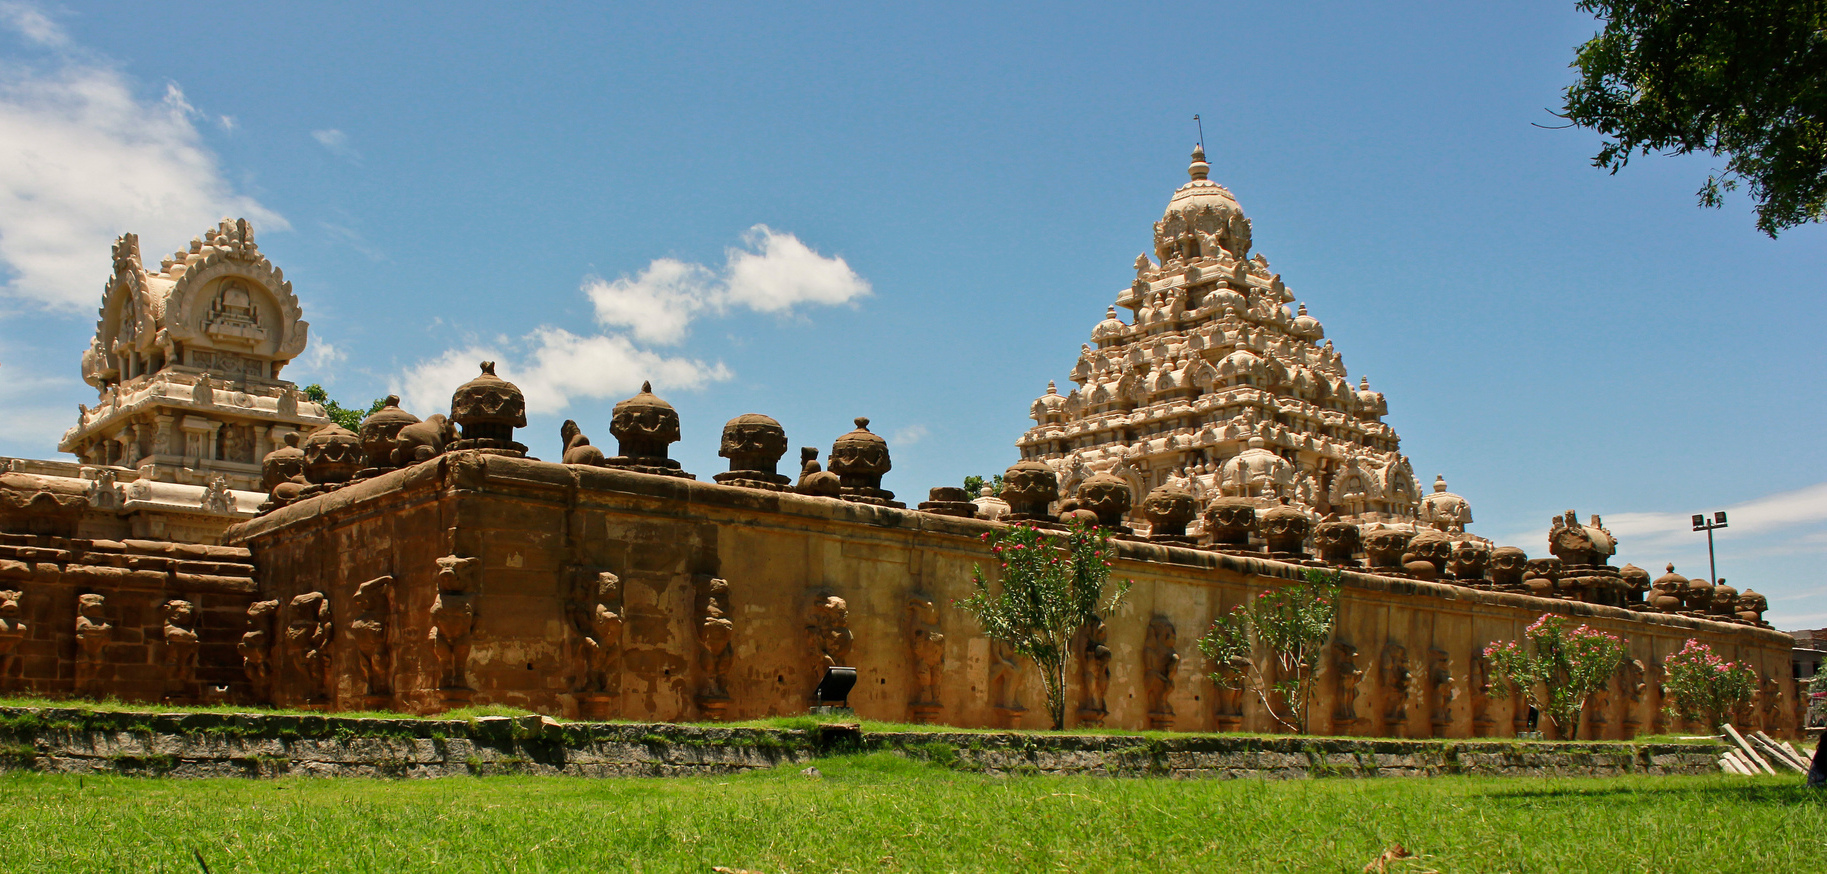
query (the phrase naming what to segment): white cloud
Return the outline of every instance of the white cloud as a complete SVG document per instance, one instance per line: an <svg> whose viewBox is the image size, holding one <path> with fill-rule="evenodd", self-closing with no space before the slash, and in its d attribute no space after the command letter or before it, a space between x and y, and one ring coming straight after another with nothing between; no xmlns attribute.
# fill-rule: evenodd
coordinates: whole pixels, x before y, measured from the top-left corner
<svg viewBox="0 0 1827 874"><path fill-rule="evenodd" d="M800 304L835 305L849 303L872 292L869 283L853 271L842 258L822 256L794 236L757 224L744 235L745 248L730 248L723 271L672 259L655 259L639 275L610 281L588 277L581 288L594 304L597 321L605 326L625 328L643 342L667 344L683 341L692 321L704 314L719 314L734 306L767 313L787 314Z"/></svg>
<svg viewBox="0 0 1827 874"><path fill-rule="evenodd" d="M48 48L62 48L68 45L68 37L57 24L41 10L31 4L20 2L0 2L0 21L32 42Z"/></svg>
<svg viewBox="0 0 1827 874"><path fill-rule="evenodd" d="M199 116L176 84L168 84L160 99L140 99L128 77L109 67L61 56L52 69L0 66L0 262L9 276L0 293L52 308L73 311L98 305L100 287L108 275L110 242L122 232L139 232L149 260L228 215L250 218L262 231L287 228L283 218L233 189L192 121ZM66 42L55 25L34 8L15 3L0 7L0 20L41 44L57 47Z"/></svg>
<svg viewBox="0 0 1827 874"><path fill-rule="evenodd" d="M305 370L312 373L322 373L347 360L347 354L339 347L320 337L312 337L304 354L296 362Z"/></svg>
<svg viewBox="0 0 1827 874"><path fill-rule="evenodd" d="M332 154L353 163L359 163L361 157L359 152L350 145L348 136L345 132L338 129L313 130L310 135L321 145Z"/></svg>
<svg viewBox="0 0 1827 874"><path fill-rule="evenodd" d="M763 312L778 313L785 312L802 303L833 305L847 303L870 293L870 285L851 269L842 258L821 256L791 234L776 232L764 225L755 225L743 239L754 251L731 249L728 256L726 297L729 303Z"/></svg>
<svg viewBox="0 0 1827 874"><path fill-rule="evenodd" d="M1722 508L1728 513L1729 528L1725 531L1735 538L1763 538L1803 526L1818 526L1827 520L1827 481L1795 490L1768 495ZM1672 550L1687 547L1704 540L1704 535L1693 532L1690 514L1655 512L1628 512L1602 516L1603 525L1634 551ZM1545 527L1519 535L1512 542L1546 544L1549 528ZM1820 543L1818 533L1792 532L1784 539L1811 545Z"/></svg>
<svg viewBox="0 0 1827 874"><path fill-rule="evenodd" d="M715 275L705 267L672 259L657 259L634 278L622 277L610 282L595 278L585 280L583 290L593 303L598 323L608 326L628 328L635 337L645 342L671 344L682 340L691 321L702 311L716 306Z"/></svg>
<svg viewBox="0 0 1827 874"><path fill-rule="evenodd" d="M922 424L915 424L895 430L890 437L891 444L911 445L919 442L930 434L929 428Z"/></svg>
<svg viewBox="0 0 1827 874"><path fill-rule="evenodd" d="M681 357L667 357L637 347L625 337L617 335L580 336L559 328L543 327L519 340L493 344L474 344L416 364L394 383L392 390L403 397L408 407L422 416L440 412L448 414L451 397L457 387L477 375L479 361L496 360L496 374L516 384L525 394L530 414L554 413L563 410L574 398L619 398L634 394L643 381L651 380L657 390L693 390L732 376L726 365Z"/></svg>

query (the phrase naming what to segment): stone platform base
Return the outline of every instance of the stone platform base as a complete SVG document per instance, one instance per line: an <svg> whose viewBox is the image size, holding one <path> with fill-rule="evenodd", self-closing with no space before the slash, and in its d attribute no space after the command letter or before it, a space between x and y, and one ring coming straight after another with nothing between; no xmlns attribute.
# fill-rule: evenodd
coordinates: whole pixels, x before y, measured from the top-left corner
<svg viewBox="0 0 1827 874"><path fill-rule="evenodd" d="M1154 739L1132 735L1063 735L1005 732L862 732L853 724L820 725L808 731L659 724L559 723L544 717L483 717L471 720L339 718L310 715L115 712L0 707L0 769L82 774L105 773L192 777L353 776L413 778L471 775L670 776L728 773L801 763L823 755L883 750L981 773L1193 778L1274 778L1422 776L1465 774L1493 776L1595 776L1716 773L1724 745L1715 743L1667 744L1364 740L1332 738L1189 735Z"/></svg>

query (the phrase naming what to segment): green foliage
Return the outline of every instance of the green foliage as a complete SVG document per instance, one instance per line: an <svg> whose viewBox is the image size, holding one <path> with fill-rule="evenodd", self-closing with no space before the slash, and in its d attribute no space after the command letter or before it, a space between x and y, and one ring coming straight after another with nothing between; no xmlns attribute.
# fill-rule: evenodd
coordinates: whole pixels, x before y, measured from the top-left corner
<svg viewBox="0 0 1827 874"><path fill-rule="evenodd" d="M1745 182L1757 203L1758 229L1773 237L1786 228L1827 218L1827 5L1817 0L1756 0L1752 2L1680 2L1676 0L1580 0L1578 7L1602 19L1605 28L1578 49L1574 64L1581 78L1565 92L1564 117L1607 137L1593 164L1617 173L1634 153L1705 154L1727 157L1725 168L1709 177L1698 193L1701 205L1719 207L1722 193Z"/></svg>
<svg viewBox="0 0 1827 874"><path fill-rule="evenodd" d="M980 495L982 487L987 484L991 486L991 495L999 496L1003 488L1004 478L1002 474L997 474L989 479L977 475L965 476L963 484L963 488L972 499Z"/></svg>
<svg viewBox="0 0 1827 874"><path fill-rule="evenodd" d="M346 408L328 396L327 392L321 384L314 383L304 387L304 393L307 399L322 406L330 419L340 426L352 432L358 431L362 420L367 416L385 407L385 399L375 399L366 410Z"/></svg>
<svg viewBox="0 0 1827 874"><path fill-rule="evenodd" d="M1255 686L1271 716L1291 731L1305 734L1310 728L1309 710L1314 691L1313 679L1336 625L1341 573L1309 569L1304 584L1267 590L1220 617L1198 641L1199 648L1218 669L1209 675L1213 682L1234 690ZM1267 653L1270 670L1266 672L1255 657L1258 647Z"/></svg>
<svg viewBox="0 0 1827 874"><path fill-rule="evenodd" d="M981 535L998 561L1000 590L995 592L981 566L974 566L976 593L956 605L975 614L987 637L1007 643L1015 652L1032 660L1041 670L1053 729L1064 727L1066 672L1072 657L1071 637L1102 611L1116 610L1131 584L1123 580L1106 601L1103 594L1115 550L1108 535L1096 526L1074 521L1063 534L1042 531L1026 521Z"/></svg>
<svg viewBox="0 0 1827 874"><path fill-rule="evenodd" d="M1806 713L1805 725L1813 725L1827 717L1827 670L1817 670L1806 688L1806 693L1809 697L1809 703Z"/></svg>
<svg viewBox="0 0 1827 874"><path fill-rule="evenodd" d="M1505 698L1513 691L1523 695L1525 700L1553 722L1561 739L1571 740L1577 737L1581 711L1590 695L1607 684L1622 665L1626 655L1626 644L1620 637L1582 625L1569 630L1565 620L1545 613L1524 630L1528 645L1516 640L1489 644L1483 651L1499 681L1491 685L1496 697Z"/></svg>
<svg viewBox="0 0 1827 874"><path fill-rule="evenodd" d="M1729 721L1735 708L1750 701L1756 688L1757 675L1751 666L1725 660L1713 652L1709 646L1694 639L1689 639L1682 650L1664 658L1665 684L1671 700L1669 710L1679 718L1702 722L1709 730L1718 731Z"/></svg>

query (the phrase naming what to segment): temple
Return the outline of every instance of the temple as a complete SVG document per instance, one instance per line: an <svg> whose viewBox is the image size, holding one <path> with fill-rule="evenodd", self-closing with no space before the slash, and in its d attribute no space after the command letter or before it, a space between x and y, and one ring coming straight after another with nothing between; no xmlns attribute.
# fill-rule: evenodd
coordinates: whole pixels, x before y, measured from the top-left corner
<svg viewBox="0 0 1827 874"><path fill-rule="evenodd" d="M1062 396L1053 382L1030 409L1036 424L1017 441L1023 458L1042 461L1054 469L1068 493L1093 474L1108 473L1125 481L1136 495L1171 482L1189 490L1196 499L1219 495L1252 498L1264 510L1284 497L1301 509L1363 523L1413 524L1423 500L1408 459L1399 453L1400 438L1383 420L1388 404L1362 377L1354 387L1340 356L1304 304L1291 313L1295 295L1261 254L1252 255L1252 225L1229 190L1211 179L1202 146L1193 152L1189 181L1174 192L1153 234L1153 255L1138 255L1134 284L1121 291L1082 349L1070 377L1077 387Z"/></svg>
<svg viewBox="0 0 1827 874"><path fill-rule="evenodd" d="M954 604L973 593L972 568L994 565L985 538L1013 522L1055 531L1079 520L1114 534L1113 577L1134 581L1125 606L1078 629L1067 690L1071 726L1192 731L1279 731L1267 698L1213 679L1238 666L1206 664L1193 642L1218 615L1316 569L1338 573L1338 624L1321 663L1310 731L1370 737L1502 737L1530 731L1529 708L1497 693L1485 646L1518 638L1542 614L1562 615L1625 639L1630 656L1585 710L1580 737L1619 738L1672 731L1661 660L1694 639L1758 672L1757 694L1734 721L1793 737L1802 702L1788 667L1793 640L1763 622L1764 597L1711 580L1611 564L1620 545L1598 516L1559 515L1535 555L1470 534L1471 506L1439 477L1424 495L1388 424L1384 397L1351 380L1319 324L1251 248L1251 224L1198 152L1154 233L1154 249L1081 352L1067 395L1049 385L999 491L934 487L917 503L883 488L892 448L858 415L853 430L801 446L796 474L778 469L792 443L778 420L735 410L717 437L729 469L701 477L670 457L683 432L679 414L649 383L600 422L615 447L593 445L590 423L564 422L559 460L532 458L516 432L527 426L525 395L484 361L445 409L410 413L394 397L351 431L331 422L278 373L306 347L306 324L290 286L256 248L247 222L227 220L148 273L132 236L121 237L83 374L101 394L60 444L79 462L4 460L0 492L0 689L34 694L420 713L496 703L567 718L719 721L806 712L838 695L864 719L991 727L1046 727L1041 677Z"/></svg>

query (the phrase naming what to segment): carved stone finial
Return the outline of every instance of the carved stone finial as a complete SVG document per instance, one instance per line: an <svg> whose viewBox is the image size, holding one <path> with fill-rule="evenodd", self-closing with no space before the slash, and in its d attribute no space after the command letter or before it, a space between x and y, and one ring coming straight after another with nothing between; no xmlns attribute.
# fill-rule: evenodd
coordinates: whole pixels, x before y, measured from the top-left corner
<svg viewBox="0 0 1827 874"><path fill-rule="evenodd" d="M450 420L461 428L461 438L451 443L449 449L470 450L514 457L524 457L527 447L512 440L514 430L527 424L525 398L518 386L496 376L493 361L483 361L479 375L458 388L452 398Z"/></svg>
<svg viewBox="0 0 1827 874"><path fill-rule="evenodd" d="M641 392L616 404L613 410L610 431L618 442L618 455L605 460L606 465L644 473L694 479L692 475L685 473L677 461L669 458L669 446L680 439L680 417L672 406L652 393L650 381L644 381Z"/></svg>
<svg viewBox="0 0 1827 874"><path fill-rule="evenodd" d="M732 418L724 427L718 455L729 460L729 471L713 475L713 480L726 485L775 491L787 491L791 480L777 472L778 463L789 445L785 431L777 420L763 414L751 413Z"/></svg>
<svg viewBox="0 0 1827 874"><path fill-rule="evenodd" d="M827 467L840 478L842 499L849 501L895 507L905 507L893 500L895 494L881 488L881 478L893 468L886 440L868 430L869 418L860 416L853 419L857 428L838 437L829 453Z"/></svg>
<svg viewBox="0 0 1827 874"><path fill-rule="evenodd" d="M1206 155L1202 145L1196 145L1192 152L1188 171L1190 179L1194 181L1208 180L1210 167L1206 159Z"/></svg>

